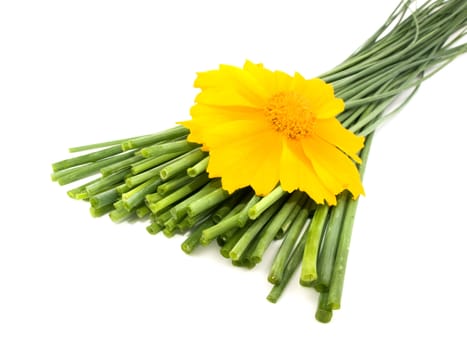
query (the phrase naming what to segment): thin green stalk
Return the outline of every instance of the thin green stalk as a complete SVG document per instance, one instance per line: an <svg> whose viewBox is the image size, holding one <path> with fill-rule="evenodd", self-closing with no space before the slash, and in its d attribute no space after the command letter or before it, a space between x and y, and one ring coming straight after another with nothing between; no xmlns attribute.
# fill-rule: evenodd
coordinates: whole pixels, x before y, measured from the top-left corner
<svg viewBox="0 0 467 350"><path fill-rule="evenodd" d="M121 139L103 142L85 145L73 147L70 147L69 150L70 153L74 153L91 150L95 149L108 147L110 146L119 145L121 148L121 144L134 138L123 138L125 139ZM144 135L147 136L149 135Z"/></svg>
<svg viewBox="0 0 467 350"><path fill-rule="evenodd" d="M124 209L113 209L109 214L110 219L114 222L117 223L119 223L125 220L127 220L134 216L134 212L130 212Z"/></svg>
<svg viewBox="0 0 467 350"><path fill-rule="evenodd" d="M193 179L190 183L185 185L179 189L165 197L164 197L159 201L155 203L150 203L149 206L150 210L154 213L157 213L168 206L184 198L198 189L207 183L209 179L207 174L203 174Z"/></svg>
<svg viewBox="0 0 467 350"><path fill-rule="evenodd" d="M150 225L146 227L147 232L153 235L157 234L157 233L161 232L162 227L156 223L151 223Z"/></svg>
<svg viewBox="0 0 467 350"><path fill-rule="evenodd" d="M160 170L164 167L166 163L165 163L161 165L132 176L127 177L125 180L126 185L130 188L132 188L150 179L155 178L160 178Z"/></svg>
<svg viewBox="0 0 467 350"><path fill-rule="evenodd" d="M254 220L258 217L271 206L284 196L287 195L287 192L283 190L281 186L277 186L276 188L267 195L262 198L254 205L248 210L248 215L250 219Z"/></svg>
<svg viewBox="0 0 467 350"><path fill-rule="evenodd" d="M253 195L244 208L240 211L236 217L237 217L237 222L239 227L243 227L249 219L248 213L251 207L252 207L261 200L261 197L257 196L258 195Z"/></svg>
<svg viewBox="0 0 467 350"><path fill-rule="evenodd" d="M165 222L169 220L172 216L170 210L171 209L169 209L156 214L155 214L153 219L159 226L163 227L164 223ZM182 218L181 216L180 219Z"/></svg>
<svg viewBox="0 0 467 350"><path fill-rule="evenodd" d="M146 158L160 156L165 154L178 152L185 153L190 151L196 148L200 148L198 144L188 142L185 138L185 140L175 141L159 144L152 145L141 149L141 155Z"/></svg>
<svg viewBox="0 0 467 350"><path fill-rule="evenodd" d="M176 152L174 153L168 153L160 156L143 159L131 165L131 171L133 175L136 175L146 171L155 167L173 160L183 154L183 152Z"/></svg>
<svg viewBox="0 0 467 350"><path fill-rule="evenodd" d="M327 220L327 215L330 207L326 205L319 205L314 214L308 231L307 232L307 239L304 252L300 280L300 284L304 286L310 286L317 278L317 266L318 252L322 234Z"/></svg>
<svg viewBox="0 0 467 350"><path fill-rule="evenodd" d="M162 181L160 178L156 177L151 179L150 179L127 192L122 194L122 200L124 207L128 210L135 208L144 202L146 194L147 195L154 192Z"/></svg>
<svg viewBox="0 0 467 350"><path fill-rule="evenodd" d="M341 230L339 242L330 283L329 288L328 303L328 307L332 309L339 309L341 304L341 300L345 274L351 238L353 224L358 203L358 199L356 200L349 201L345 212ZM363 177L373 136L375 134L370 134L366 140L366 147L362 150L361 155L362 162L359 168L361 177Z"/></svg>
<svg viewBox="0 0 467 350"><path fill-rule="evenodd" d="M287 263L283 274L280 283L274 285L267 297L267 300L275 304L279 298L290 280L292 276L297 269L302 260L305 244L306 239L306 235L303 233L300 239L292 253Z"/></svg>
<svg viewBox="0 0 467 350"><path fill-rule="evenodd" d="M191 254L196 247L200 245L200 240L203 230L213 225L214 223L211 219L207 219L207 220L203 222L194 229L189 235L186 240L182 243L181 248L186 254Z"/></svg>
<svg viewBox="0 0 467 350"><path fill-rule="evenodd" d="M99 178L98 181L95 182L86 186L85 189L90 197L116 186L120 184L129 173L129 170L123 170L108 176Z"/></svg>
<svg viewBox="0 0 467 350"><path fill-rule="evenodd" d="M143 157L141 156L136 155L132 157L124 160L123 161L106 166L100 169L101 174L105 177L107 177L114 173L118 172L122 170L126 170L131 167L131 165L143 159Z"/></svg>
<svg viewBox="0 0 467 350"><path fill-rule="evenodd" d="M259 235L256 235L241 255L239 259L235 260L232 260L233 265L244 267L250 269L254 268L257 264L251 259L251 255L254 250L259 239ZM254 225L256 221L252 221L252 225ZM244 236L243 234L242 237Z"/></svg>
<svg viewBox="0 0 467 350"><path fill-rule="evenodd" d="M94 196L90 197L90 203L92 207L96 209L109 205L111 205L120 198L120 193L119 195L118 191L114 188L109 189L109 190L99 193Z"/></svg>
<svg viewBox="0 0 467 350"><path fill-rule="evenodd" d="M199 148L194 149L194 150L187 153L180 159L166 166L160 171L160 175L162 179L167 180L173 177L182 172L186 172L189 167L198 162L206 156L206 152L203 151Z"/></svg>
<svg viewBox="0 0 467 350"><path fill-rule="evenodd" d="M314 286L316 290L322 292L328 290L330 282L338 244L340 232L346 207L349 200L353 200L349 196L347 192L343 192L339 197L336 205L331 210L329 221L326 230L319 256L317 265L318 273L318 278L317 282Z"/></svg>
<svg viewBox="0 0 467 350"><path fill-rule="evenodd" d="M233 248L230 252L230 256L232 260L239 260L263 227L264 227L271 218L277 211L280 207L281 204L282 206L283 200L277 201L271 206L261 215L257 219L253 221L251 225L242 236L241 238Z"/></svg>
<svg viewBox="0 0 467 350"><path fill-rule="evenodd" d="M162 199L163 197L162 195L156 192L155 193L151 193L146 195L145 200L145 202L149 205L151 203L155 203Z"/></svg>
<svg viewBox="0 0 467 350"><path fill-rule="evenodd" d="M221 188L218 188L210 193L195 201L191 203L187 206L187 213L189 217L193 217L216 206L222 202L229 197L229 193Z"/></svg>
<svg viewBox="0 0 467 350"><path fill-rule="evenodd" d="M287 218L282 225L279 232L276 236L275 239L281 239L292 225L307 199L307 195L303 195L303 197L299 199L299 201L294 207ZM315 206L312 206L311 210L314 210Z"/></svg>
<svg viewBox="0 0 467 350"><path fill-rule="evenodd" d="M231 195L229 197L226 201L222 203L222 205L213 215L213 220L216 224L220 222L241 200L250 190L248 189L241 189L236 191Z"/></svg>
<svg viewBox="0 0 467 350"><path fill-rule="evenodd" d="M142 219L150 215L151 211L149 209L146 205L143 205L139 207L135 211L138 218Z"/></svg>
<svg viewBox="0 0 467 350"><path fill-rule="evenodd" d="M53 181L57 181L61 185L65 185L85 178L92 175L96 174L103 167L128 158L133 155L130 153L123 153L100 160L95 162L82 165L78 166L74 168L66 169L55 172L51 175Z"/></svg>
<svg viewBox="0 0 467 350"><path fill-rule="evenodd" d="M205 245L209 244L212 240L216 238L222 234L227 232L235 228L241 227L239 220L239 215L245 212L245 208L248 208L248 205L254 205L250 203L256 196L253 194L249 196L242 199L232 210L229 214L224 217L220 222L215 225L204 230L201 239L201 244Z"/></svg>
<svg viewBox="0 0 467 350"><path fill-rule="evenodd" d="M109 204L107 205L102 207L96 208L91 206L89 210L90 210L90 212L91 216L95 218L103 216L109 213L113 210L114 210L113 204Z"/></svg>
<svg viewBox="0 0 467 350"><path fill-rule="evenodd" d="M254 262L256 264L260 263L265 252L280 230L282 225L290 214L294 207L298 204L300 200L305 194L299 191L294 191L285 204L281 207L279 211L271 220L264 229L261 237L255 249L252 253L251 258Z"/></svg>
<svg viewBox="0 0 467 350"><path fill-rule="evenodd" d="M172 192L190 182L193 178L186 175L181 176L168 181L158 186L157 191L161 196L164 196Z"/></svg>
<svg viewBox="0 0 467 350"><path fill-rule="evenodd" d="M235 246L242 236L244 232L240 229L235 229L237 230L234 230L231 236L226 240L224 244L221 248L220 250L220 254L225 258L230 259L230 252L234 246Z"/></svg>
<svg viewBox="0 0 467 350"><path fill-rule="evenodd" d="M172 216L177 218L187 215L188 206L192 203L196 201L205 197L205 196L221 187L220 180L216 179L209 182L201 189L174 206L171 210Z"/></svg>
<svg viewBox="0 0 467 350"><path fill-rule="evenodd" d="M68 169L76 166L94 162L121 153L122 151L120 146L113 146L108 148L90 153L60 161L52 164L53 171L56 172L60 170Z"/></svg>
<svg viewBox="0 0 467 350"><path fill-rule="evenodd" d="M200 174L206 171L209 161L210 157L208 156L207 156L197 163L191 167L187 169L187 174L191 177L195 177Z"/></svg>
<svg viewBox="0 0 467 350"><path fill-rule="evenodd" d="M100 178L97 178L77 187L67 191L67 195L71 198L79 200L85 200L89 198L88 192L86 190L87 186L89 186L100 181Z"/></svg>
<svg viewBox="0 0 467 350"><path fill-rule="evenodd" d="M328 294L327 292L323 292L321 293L320 293L318 305L317 310L315 314L315 319L320 322L323 323L328 323L331 321L333 313L332 309L328 307Z"/></svg>
<svg viewBox="0 0 467 350"><path fill-rule="evenodd" d="M189 131L188 129L182 126L176 126L176 127L157 133L149 135L134 138L127 141L123 142L121 146L123 150L127 150L139 148L143 147L159 142L164 141L171 140L188 135Z"/></svg>
<svg viewBox="0 0 467 350"><path fill-rule="evenodd" d="M268 281L273 284L279 284L283 278L286 265L296 243L299 239L300 235L304 229L306 230L309 224L307 220L310 213L310 200L308 200L306 204L302 206L293 224L287 232L283 241L273 261L268 277Z"/></svg>

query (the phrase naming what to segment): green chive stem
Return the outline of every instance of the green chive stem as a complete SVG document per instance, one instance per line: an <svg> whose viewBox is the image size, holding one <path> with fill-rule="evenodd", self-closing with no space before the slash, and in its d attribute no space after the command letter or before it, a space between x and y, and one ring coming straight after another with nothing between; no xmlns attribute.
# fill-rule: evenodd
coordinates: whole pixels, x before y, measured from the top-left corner
<svg viewBox="0 0 467 350"><path fill-rule="evenodd" d="M229 193L221 188L218 188L202 197L199 199L194 201L187 206L187 213L189 217L193 217L198 215L205 211L210 209L216 206L224 201L224 200L229 197Z"/></svg>
<svg viewBox="0 0 467 350"><path fill-rule="evenodd" d="M141 149L141 155L146 158L160 156L165 154L179 152L186 153L196 148L200 148L198 144L188 142L185 138L185 140L175 141L159 144L152 145Z"/></svg>
<svg viewBox="0 0 467 350"><path fill-rule="evenodd" d="M172 216L177 217L185 216L187 214L188 206L199 199L204 198L205 196L219 188L220 188L220 180L216 179L210 181L201 189L177 204L171 209Z"/></svg>
<svg viewBox="0 0 467 350"><path fill-rule="evenodd" d="M302 232L307 229L309 223L307 220L310 213L310 200L308 200L307 204L303 205L289 230L288 230L282 243L272 263L268 277L268 281L273 284L280 284L283 278L287 262Z"/></svg>
<svg viewBox="0 0 467 350"><path fill-rule="evenodd" d="M300 284L304 286L311 286L313 282L317 279L317 260L321 238L327 219L329 208L327 205L319 205L314 214L308 231L307 232L307 239L303 256L302 267L300 279Z"/></svg>
<svg viewBox="0 0 467 350"><path fill-rule="evenodd" d="M63 160L52 164L53 171L56 172L60 170L68 169L76 166L94 162L100 160L113 156L122 152L120 146L113 146L108 148L83 155Z"/></svg>
<svg viewBox="0 0 467 350"><path fill-rule="evenodd" d="M280 283L274 285L267 297L267 300L275 304L279 298L286 287L292 276L297 269L300 264L302 260L303 253L306 239L306 235L302 234L287 263L281 279Z"/></svg>
<svg viewBox="0 0 467 350"><path fill-rule="evenodd" d="M131 171L134 176L140 173L144 172L157 166L168 162L173 160L183 154L183 152L176 152L174 153L169 153L155 157L147 158L148 159L143 159L131 165Z"/></svg>
<svg viewBox="0 0 467 350"><path fill-rule="evenodd" d="M112 188L108 190L97 194L91 197L90 198L90 203L93 208L98 209L105 206L110 205L111 205L120 198L120 194L118 192L115 188Z"/></svg>
<svg viewBox="0 0 467 350"><path fill-rule="evenodd" d="M334 309L339 309L341 305L341 300L342 296L345 273L347 262L353 225L358 204L358 199L348 201L343 221L336 255L329 287L328 304L329 308ZM361 155L362 162L359 167L360 175L363 178L364 173L369 154L370 146L374 135L372 132L366 139L366 147L362 150Z"/></svg>
<svg viewBox="0 0 467 350"><path fill-rule="evenodd" d="M132 157L124 160L104 167L100 169L100 173L105 177L107 177L114 173L118 172L122 170L126 170L130 168L132 164L139 161L143 159L141 156L135 155Z"/></svg>
<svg viewBox="0 0 467 350"><path fill-rule="evenodd" d="M251 258L254 262L256 264L260 263L264 254L276 235L277 235L282 225L285 221L293 209L304 195L301 191L294 191L284 204L263 230L262 235L255 249L252 253Z"/></svg>
<svg viewBox="0 0 467 350"><path fill-rule="evenodd" d="M92 175L96 174L103 167L128 158L133 155L130 153L122 153L103 159L90 163L82 165L72 168L62 170L52 173L52 180L57 182L61 185L65 185L85 178Z"/></svg>
<svg viewBox="0 0 467 350"><path fill-rule="evenodd" d="M209 161L209 156L207 156L191 167L187 169L187 172L188 176L193 177L195 177L202 173L206 171Z"/></svg>
<svg viewBox="0 0 467 350"><path fill-rule="evenodd" d="M97 179L95 182L86 186L85 189L89 196L93 196L99 193L114 187L120 184L129 173L129 170L122 170L111 175Z"/></svg>
<svg viewBox="0 0 467 350"><path fill-rule="evenodd" d="M315 319L320 322L323 323L328 323L331 321L333 313L332 309L328 307L328 294L327 292L323 292L321 293L320 293L318 305L317 310L315 314Z"/></svg>
<svg viewBox="0 0 467 350"><path fill-rule="evenodd" d="M181 137L188 136L189 130L182 126L177 126L163 131L149 135L137 137L129 140L122 143L122 149L127 150L144 147L158 142L172 140Z"/></svg>
<svg viewBox="0 0 467 350"><path fill-rule="evenodd" d="M248 203L254 195L250 195L250 196L243 198L222 220L215 225L208 228L203 231L200 241L202 245L207 245L214 239L215 239L222 234L239 227L238 216L244 209Z"/></svg>
<svg viewBox="0 0 467 350"><path fill-rule="evenodd" d="M274 214L275 214L284 201L278 200L271 206L261 215L257 219L253 221L249 228L245 232L237 243L230 252L230 256L232 260L239 260L263 227L264 227Z"/></svg>
<svg viewBox="0 0 467 350"><path fill-rule="evenodd" d="M95 218L100 217L109 213L113 210L114 210L113 204L109 204L107 205L102 207L96 208L91 206L89 210L90 210L90 212L91 216Z"/></svg>
<svg viewBox="0 0 467 350"><path fill-rule="evenodd" d="M339 237L345 211L349 199L347 191L338 196L337 204L331 210L328 225L323 240L322 247L319 254L317 266L318 270L318 279L314 287L317 291L322 292L328 291L335 259Z"/></svg>
<svg viewBox="0 0 467 350"><path fill-rule="evenodd" d="M153 235L157 234L157 233L161 232L162 227L160 226L156 223L151 223L150 225L146 227L147 232Z"/></svg>
<svg viewBox="0 0 467 350"><path fill-rule="evenodd" d="M160 195L164 196L170 193L186 184L190 182L193 178L186 175L182 175L182 176L174 178L158 186L157 191Z"/></svg>
<svg viewBox="0 0 467 350"><path fill-rule="evenodd" d="M248 189L241 189L236 191L231 195L229 197L226 201L222 203L222 205L213 215L213 220L216 224L220 222L241 200L246 194L247 196Z"/></svg>
<svg viewBox="0 0 467 350"><path fill-rule="evenodd" d="M262 198L254 205L248 210L248 215L250 219L254 220L277 201L287 194L287 192L283 190L280 186L278 186L267 195Z"/></svg>
<svg viewBox="0 0 467 350"><path fill-rule="evenodd" d="M192 193L207 183L209 179L207 174L202 174L195 178L189 183L187 184L155 203L150 203L149 206L150 210L154 213L158 212L170 205L184 198L191 193Z"/></svg>
<svg viewBox="0 0 467 350"><path fill-rule="evenodd" d="M279 232L275 237L276 240L283 238L283 237L295 220L300 211L307 200L308 196L304 194L303 195L299 200L298 200L285 221L282 225ZM310 204L311 210L315 209L315 205Z"/></svg>
<svg viewBox="0 0 467 350"><path fill-rule="evenodd" d="M127 192L122 194L122 200L124 207L128 210L135 208L144 202L146 195L154 192L162 181L160 178L156 177L151 179L150 179Z"/></svg>
<svg viewBox="0 0 467 350"><path fill-rule="evenodd" d="M191 254L196 247L199 246L202 233L203 230L213 225L214 224L212 220L211 219L207 219L207 220L198 225L189 235L181 245L181 249L187 254Z"/></svg>
<svg viewBox="0 0 467 350"><path fill-rule="evenodd" d="M185 154L184 154L182 158L166 166L160 171L160 175L162 179L167 180L182 172L186 172L187 168L194 164L195 164L205 157L206 157L206 153L199 148L198 148Z"/></svg>

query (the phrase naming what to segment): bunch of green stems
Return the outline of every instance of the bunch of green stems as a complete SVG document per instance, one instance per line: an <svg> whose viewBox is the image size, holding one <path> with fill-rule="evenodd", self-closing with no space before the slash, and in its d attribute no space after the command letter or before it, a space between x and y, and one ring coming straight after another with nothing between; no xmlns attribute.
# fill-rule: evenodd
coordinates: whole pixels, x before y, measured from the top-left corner
<svg viewBox="0 0 467 350"><path fill-rule="evenodd" d="M71 152L90 152L53 164L52 179L63 185L94 176L92 180L68 191L69 197L89 201L92 215L97 217L107 214L116 222L137 218L151 220L147 229L152 235L161 232L170 238L178 233L188 233L182 245L183 252L190 253L197 247L207 245L214 241L219 245L221 256L231 259L233 265L251 268L260 263L266 251L275 247L276 251L267 279L274 285L266 299L276 302L294 273L300 268L300 284L313 288L320 293L316 319L322 322L330 322L333 310L340 309L346 267L353 224L358 203L346 192L340 193L336 206L318 205L303 192L286 193L279 185L267 196L258 197L251 188L245 188L230 194L223 190L220 179L210 179L206 171L210 156L201 147L186 140L189 130L180 125L171 129L154 134L72 148ZM457 44L465 35L467 27L467 3L463 0L428 1L417 9L409 11L410 1L402 1L385 23L363 46L337 67L320 77L333 85L337 96L344 99L347 108L337 119L350 130L366 137L365 146L360 155L362 162L358 168L363 175L375 129L386 119L401 109L413 96L422 82L467 50L467 44Z"/></svg>

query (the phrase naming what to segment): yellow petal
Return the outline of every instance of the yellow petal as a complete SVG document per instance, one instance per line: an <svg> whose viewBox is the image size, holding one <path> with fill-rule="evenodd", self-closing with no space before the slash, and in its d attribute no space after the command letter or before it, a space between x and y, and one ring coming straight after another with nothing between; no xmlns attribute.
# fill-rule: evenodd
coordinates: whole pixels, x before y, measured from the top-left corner
<svg viewBox="0 0 467 350"><path fill-rule="evenodd" d="M264 118L264 113L262 109L245 107L229 107L209 106L202 104L196 104L190 109L190 113L193 119L200 123L207 123L211 125L218 123L226 122L235 120L256 119L260 118Z"/></svg>
<svg viewBox="0 0 467 350"><path fill-rule="evenodd" d="M273 72L267 69L261 64L255 64L247 60L244 65L244 69L250 73L256 79L257 83L262 86L267 93L266 97L271 96L276 92L274 85L275 84Z"/></svg>
<svg viewBox="0 0 467 350"><path fill-rule="evenodd" d="M284 138L283 139L283 143L280 167L280 182L283 189L289 192L291 192L297 189L304 191L317 203L322 204L325 200L328 204L332 205L336 203L335 195L330 190L326 188L317 175L311 163L303 151L300 141Z"/></svg>
<svg viewBox="0 0 467 350"><path fill-rule="evenodd" d="M306 85L302 92L308 103L310 110L314 113L320 109L324 104L333 99L335 99L334 90L331 84L327 84L322 80L318 78L314 78L306 81Z"/></svg>
<svg viewBox="0 0 467 350"><path fill-rule="evenodd" d="M266 131L261 132L240 138L214 148L210 153L210 159L207 171L211 177L218 177L222 176L222 182L223 188L230 192L251 185L258 195L264 195L270 192L278 182L279 175L280 140L277 133Z"/></svg>
<svg viewBox="0 0 467 350"><path fill-rule="evenodd" d="M344 111L345 107L344 101L341 99L337 98L333 98L325 102L318 108L314 111L314 115L319 119L324 119L333 118L335 117Z"/></svg>
<svg viewBox="0 0 467 350"><path fill-rule="evenodd" d="M208 88L199 93L195 98L195 102L208 105L215 106L237 106L256 107L260 105L255 102L250 100L245 96L240 94L239 91L233 88L228 89L226 88L221 89L215 88Z"/></svg>
<svg viewBox="0 0 467 350"><path fill-rule="evenodd" d="M304 152L312 164L317 174L326 187L331 189L333 193L337 195L344 190L347 189L353 194L354 198L358 197L360 194L364 194L364 190L361 181L359 172L354 163L351 159L334 146L318 138L309 137L301 140L302 145Z"/></svg>
<svg viewBox="0 0 467 350"><path fill-rule="evenodd" d="M210 71L203 73L198 73L198 77L195 81L195 87L199 87L203 90L197 97L196 102L217 105L232 105L263 106L269 94L267 90L263 84L258 84L256 77L251 72L229 65L220 65L219 70ZM235 96L230 96L232 94Z"/></svg>
<svg viewBox="0 0 467 350"><path fill-rule="evenodd" d="M239 139L244 139L258 135L259 135L266 131L271 132L269 124L262 120L236 120L223 123L221 123L214 125L203 132L204 142L212 147L216 147L226 145L232 148L231 143Z"/></svg>
<svg viewBox="0 0 467 350"><path fill-rule="evenodd" d="M281 71L274 71L273 74L273 89L274 93L277 93L286 91L290 91L293 83L293 78L289 75Z"/></svg>
<svg viewBox="0 0 467 350"><path fill-rule="evenodd" d="M336 146L357 162L361 164L361 160L358 156L359 151L364 147L364 136L357 136L342 126L338 120L334 118L317 120L315 127L315 135L332 145Z"/></svg>

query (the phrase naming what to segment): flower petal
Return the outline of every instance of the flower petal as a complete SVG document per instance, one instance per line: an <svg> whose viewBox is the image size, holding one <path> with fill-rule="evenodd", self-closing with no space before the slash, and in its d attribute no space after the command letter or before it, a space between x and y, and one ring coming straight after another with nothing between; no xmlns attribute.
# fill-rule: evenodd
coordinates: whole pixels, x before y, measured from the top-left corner
<svg viewBox="0 0 467 350"><path fill-rule="evenodd" d="M318 119L315 126L315 134L322 139L332 145L336 146L357 162L361 164L361 160L358 155L359 151L364 147L364 136L357 136L342 126L338 120L334 118L329 119Z"/></svg>
<svg viewBox="0 0 467 350"><path fill-rule="evenodd" d="M229 65L220 65L219 69L201 73L199 73L194 85L202 89L202 92L196 97L196 102L214 105L251 106L263 106L269 94L263 84L259 84L255 76L248 71Z"/></svg>
<svg viewBox="0 0 467 350"><path fill-rule="evenodd" d="M318 138L309 137L301 140L302 146L305 154L312 164L318 175L327 188L330 188L334 194L338 194L347 188L353 195L356 199L360 194L364 194L364 190L361 181L359 172L354 163L351 159L334 146Z"/></svg>
<svg viewBox="0 0 467 350"><path fill-rule="evenodd" d="M264 118L264 113L262 109L255 108L241 107L229 107L209 106L202 104L196 104L190 109L190 113L193 119L197 120L198 122L215 124L229 121L238 120L253 119Z"/></svg>
<svg viewBox="0 0 467 350"><path fill-rule="evenodd" d="M210 159L207 171L211 177L222 177L222 182L223 188L230 192L251 185L258 195L264 195L270 192L278 183L279 177L280 140L278 134L270 131L263 131L242 137L214 148L210 153Z"/></svg>
<svg viewBox="0 0 467 350"><path fill-rule="evenodd" d="M315 113L325 104L329 101L335 99L334 90L331 84L327 84L322 80L318 78L314 78L312 79L306 80L306 85L302 92L307 100L310 110Z"/></svg>
<svg viewBox="0 0 467 350"><path fill-rule="evenodd" d="M221 126L226 123L230 123L236 121L250 121L254 122L253 124L248 126L246 130L253 130L252 127L265 124L262 111L250 108L217 107L207 106L203 104L197 104L192 107L190 112L193 119L191 120L178 123L190 129L190 133L187 141L200 143L204 145L205 150L209 149L206 137L211 132L223 132L228 135L232 135L231 131L228 128L228 126ZM213 131L214 128L221 129Z"/></svg>
<svg viewBox="0 0 467 350"><path fill-rule="evenodd" d="M336 203L335 195L327 188L326 188L317 175L311 163L303 151L300 141L284 138L283 139L283 143L280 167L280 182L283 189L289 192L291 192L297 189L304 191L317 203L322 204L325 200L328 204L332 205Z"/></svg>
<svg viewBox="0 0 467 350"><path fill-rule="evenodd" d="M232 148L231 143L235 141L252 137L262 134L266 131L271 132L269 124L262 120L235 120L229 122L217 124L207 129L203 133L203 142L207 144L211 147L215 147L227 145Z"/></svg>
<svg viewBox="0 0 467 350"><path fill-rule="evenodd" d="M335 117L344 111L345 107L344 101L341 99L337 98L333 98L324 103L318 108L314 112L315 115L317 119L324 119L333 118Z"/></svg>

